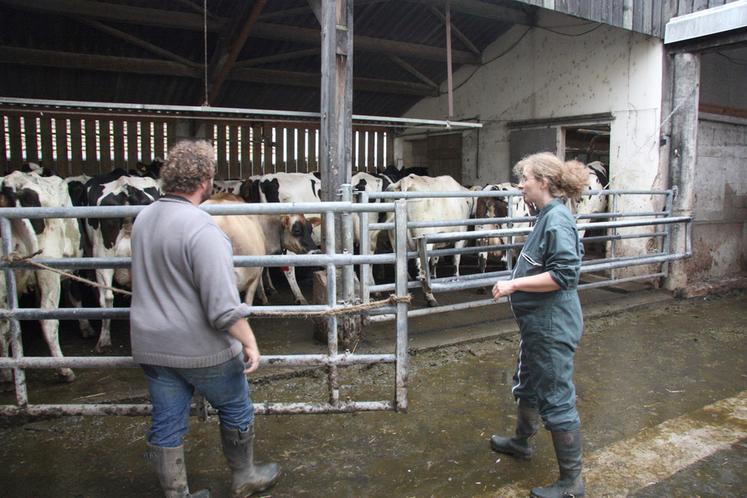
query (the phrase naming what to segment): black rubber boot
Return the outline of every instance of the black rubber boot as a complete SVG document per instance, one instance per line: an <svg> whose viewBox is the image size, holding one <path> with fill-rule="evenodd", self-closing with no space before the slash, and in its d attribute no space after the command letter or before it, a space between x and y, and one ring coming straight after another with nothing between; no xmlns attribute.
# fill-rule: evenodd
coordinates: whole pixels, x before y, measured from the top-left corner
<svg viewBox="0 0 747 498"><path fill-rule="evenodd" d="M539 428L541 422L538 409L522 406L520 402L517 409L517 422L515 434L512 438L495 435L491 436L490 443L491 449L494 451L507 454L518 458L527 459L532 458L533 450L529 442L530 438L535 435Z"/></svg>
<svg viewBox="0 0 747 498"><path fill-rule="evenodd" d="M253 458L254 428L253 423L244 431L227 428L221 425L221 438L224 454L232 471L232 483L231 490L233 498L245 498L254 493L262 491L274 485L279 478L280 470L278 465L274 463L263 465L254 465Z"/></svg>
<svg viewBox="0 0 747 498"><path fill-rule="evenodd" d="M148 443L149 450L146 454L158 476L161 486L166 498L210 498L209 490L201 490L195 493L190 494L188 487L183 445L174 448L160 447Z"/></svg>
<svg viewBox="0 0 747 498"><path fill-rule="evenodd" d="M580 497L584 496L585 492L582 476L582 447L580 430L562 432L552 432L552 438L559 467L560 475L559 479L550 486L531 489L531 496L537 498L561 498Z"/></svg>

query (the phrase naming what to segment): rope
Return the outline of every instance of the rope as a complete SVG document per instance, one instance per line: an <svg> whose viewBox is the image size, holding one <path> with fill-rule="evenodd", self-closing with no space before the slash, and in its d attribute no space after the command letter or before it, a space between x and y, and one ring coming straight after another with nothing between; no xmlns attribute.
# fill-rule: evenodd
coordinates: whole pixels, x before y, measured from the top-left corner
<svg viewBox="0 0 747 498"><path fill-rule="evenodd" d="M55 268L50 267L41 263L32 260L33 257L43 252L40 250L30 255L24 256L20 256L16 254L11 254L7 256L3 256L1 259L6 262L12 263L14 262L25 261L34 266L40 269L52 272L71 279L91 286L113 291L121 294L131 296L132 292L101 284Z"/></svg>
<svg viewBox="0 0 747 498"><path fill-rule="evenodd" d="M398 303L410 303L412 299L411 295L402 296L390 295L388 298L376 301L354 305L338 307L330 310L320 311L300 311L296 312L274 311L264 311L252 312L252 316L259 317L305 317L303 318L337 316L341 315L359 313L388 305L392 305Z"/></svg>
<svg viewBox="0 0 747 498"><path fill-rule="evenodd" d="M330 310L320 311L301 311L297 312L279 311L261 311L252 313L253 316L262 317L305 317L303 318L337 316L364 312L373 309L389 305L393 305L399 303L410 303L413 298L409 295L403 296L392 295L384 299L355 305L338 307ZM0 258L4 261L10 263L24 261L40 269L53 272L82 283L95 287L113 291L125 295L131 296L132 292L103 285L98 283L58 269L36 262L31 259L42 252L41 250L30 255L24 256L13 254Z"/></svg>

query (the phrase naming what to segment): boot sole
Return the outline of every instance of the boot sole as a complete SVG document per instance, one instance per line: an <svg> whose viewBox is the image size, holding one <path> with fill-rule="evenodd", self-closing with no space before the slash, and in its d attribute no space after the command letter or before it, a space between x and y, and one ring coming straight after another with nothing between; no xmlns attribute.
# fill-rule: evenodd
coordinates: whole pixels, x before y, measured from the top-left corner
<svg viewBox="0 0 747 498"><path fill-rule="evenodd" d="M513 457L519 459L526 460L530 460L534 453L524 453L508 450L502 448L498 448L495 444L491 438L490 443L491 450L497 453L505 454Z"/></svg>

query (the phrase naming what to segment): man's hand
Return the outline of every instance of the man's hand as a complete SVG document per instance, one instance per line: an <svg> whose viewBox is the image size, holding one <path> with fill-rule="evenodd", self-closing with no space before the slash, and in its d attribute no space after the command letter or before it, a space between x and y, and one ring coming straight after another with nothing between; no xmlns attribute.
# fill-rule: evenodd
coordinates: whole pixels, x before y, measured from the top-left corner
<svg viewBox="0 0 747 498"><path fill-rule="evenodd" d="M256 346L247 346L245 345L243 349L244 353L244 358L246 365L245 374L249 374L255 371L259 368L260 358L260 352Z"/></svg>
<svg viewBox="0 0 747 498"><path fill-rule="evenodd" d="M493 286L492 291L493 299L496 300L514 293L516 289L513 280L500 280Z"/></svg>

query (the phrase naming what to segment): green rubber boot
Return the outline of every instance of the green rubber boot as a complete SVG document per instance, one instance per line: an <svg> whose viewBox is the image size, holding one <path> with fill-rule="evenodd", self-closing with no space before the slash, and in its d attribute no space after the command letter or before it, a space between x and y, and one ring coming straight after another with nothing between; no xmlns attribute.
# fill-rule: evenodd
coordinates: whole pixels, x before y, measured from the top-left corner
<svg viewBox="0 0 747 498"><path fill-rule="evenodd" d="M533 452L529 440L539 429L541 420L537 408L533 408L522 406L520 402L517 409L517 423L514 437L504 437L496 435L491 436L490 442L491 450L506 454L523 459L531 459Z"/></svg>
<svg viewBox="0 0 747 498"><path fill-rule="evenodd" d="M562 432L552 432L552 438L559 467L560 475L558 480L550 486L531 489L531 496L535 498L562 498L581 497L585 495L584 485L582 475L582 447L580 430Z"/></svg>
<svg viewBox="0 0 747 498"><path fill-rule="evenodd" d="M266 490L277 482L280 474L279 466L274 463L263 465L254 465L253 457L254 427L253 423L244 431L227 428L221 425L221 438L224 454L232 471L232 483L231 490L233 498L245 498L254 493Z"/></svg>

